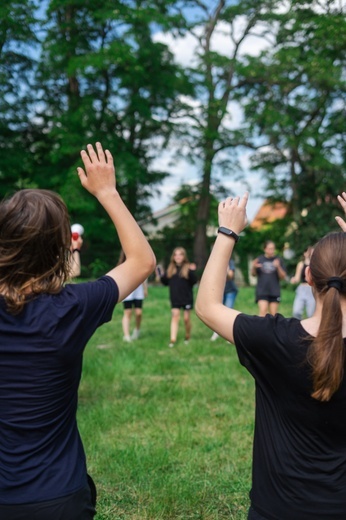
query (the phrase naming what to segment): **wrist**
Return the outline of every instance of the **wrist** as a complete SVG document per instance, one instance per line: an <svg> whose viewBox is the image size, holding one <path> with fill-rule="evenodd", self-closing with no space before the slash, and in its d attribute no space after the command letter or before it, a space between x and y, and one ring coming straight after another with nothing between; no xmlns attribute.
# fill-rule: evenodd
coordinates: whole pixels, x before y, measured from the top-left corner
<svg viewBox="0 0 346 520"><path fill-rule="evenodd" d="M226 227L222 226L221 225L218 229L218 233L220 233L234 239L235 243L237 243L239 239L239 235L234 231Z"/></svg>

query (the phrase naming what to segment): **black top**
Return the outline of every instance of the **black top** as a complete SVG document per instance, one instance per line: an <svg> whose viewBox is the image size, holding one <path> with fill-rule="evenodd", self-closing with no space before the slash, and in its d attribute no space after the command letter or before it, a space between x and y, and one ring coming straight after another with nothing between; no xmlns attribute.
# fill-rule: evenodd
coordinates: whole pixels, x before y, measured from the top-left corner
<svg viewBox="0 0 346 520"><path fill-rule="evenodd" d="M165 285L169 285L171 305L178 308L185 306L193 307L193 285L197 282L196 271L189 269L188 278L184 278L180 276L181 267L178 267L176 274L169 278L165 274L161 276L161 282Z"/></svg>
<svg viewBox="0 0 346 520"><path fill-rule="evenodd" d="M279 259L282 269L286 270L281 258L277 256L272 257L268 258L264 255L260 255L257 260L262 266L256 269L257 278L258 278L256 290L256 296L257 298L262 295L276 297L280 297L280 279L278 274L277 269L273 264L273 260Z"/></svg>
<svg viewBox="0 0 346 520"><path fill-rule="evenodd" d="M286 319L280 315L261 317L239 314L235 320L234 333L235 343L240 361L254 377L256 384L256 410L253 461L253 484L250 496L253 508L267 519L276 520L344 520L346 516L346 384L345 380L329 402L320 402L311 397L312 388L309 367L305 361L308 344L307 333L296 318Z"/></svg>
<svg viewBox="0 0 346 520"><path fill-rule="evenodd" d="M304 263L303 266L301 273L301 278L300 283L307 283L306 277L305 275L307 266L308 265Z"/></svg>

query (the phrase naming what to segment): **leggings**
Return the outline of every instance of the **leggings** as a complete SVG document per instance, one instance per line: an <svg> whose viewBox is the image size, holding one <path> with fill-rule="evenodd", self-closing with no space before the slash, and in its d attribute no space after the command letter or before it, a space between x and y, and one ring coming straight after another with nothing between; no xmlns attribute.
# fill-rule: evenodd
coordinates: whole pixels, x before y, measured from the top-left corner
<svg viewBox="0 0 346 520"><path fill-rule="evenodd" d="M0 519L13 520L92 520L96 513L96 490L94 482L88 474L88 485L76 492L67 496L57 499L38 503L14 505L0 505Z"/></svg>

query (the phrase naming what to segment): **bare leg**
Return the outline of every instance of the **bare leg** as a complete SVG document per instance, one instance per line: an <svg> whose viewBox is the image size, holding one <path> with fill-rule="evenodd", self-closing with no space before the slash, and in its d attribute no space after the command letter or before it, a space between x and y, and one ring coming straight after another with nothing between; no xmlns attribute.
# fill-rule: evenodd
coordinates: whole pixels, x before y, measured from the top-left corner
<svg viewBox="0 0 346 520"><path fill-rule="evenodd" d="M170 334L171 334L170 338L173 343L176 341L177 337L178 330L180 317L180 309L173 308L172 310L171 308L171 321Z"/></svg>
<svg viewBox="0 0 346 520"><path fill-rule="evenodd" d="M260 317L264 317L268 312L269 308L269 302L265 300L258 300L258 305L259 315Z"/></svg>
<svg viewBox="0 0 346 520"><path fill-rule="evenodd" d="M184 310L184 316L185 334L185 340L189 340L190 339L191 331L191 323L190 314L190 310Z"/></svg>
<svg viewBox="0 0 346 520"><path fill-rule="evenodd" d="M142 315L142 309L140 308L136 308L135 311L135 317L136 327L139 331L141 325Z"/></svg>
<svg viewBox="0 0 346 520"><path fill-rule="evenodd" d="M125 341L129 341L131 340L130 335L130 323L132 311L132 309L124 309L124 315L123 313L122 323L124 338Z"/></svg>
<svg viewBox="0 0 346 520"><path fill-rule="evenodd" d="M269 311L271 315L273 315L277 314L278 310L279 304L278 302L270 302L269 305Z"/></svg>
<svg viewBox="0 0 346 520"><path fill-rule="evenodd" d="M135 308L135 328L132 334L131 338L134 339L138 339L140 334L140 329L142 317L142 309L140 308Z"/></svg>

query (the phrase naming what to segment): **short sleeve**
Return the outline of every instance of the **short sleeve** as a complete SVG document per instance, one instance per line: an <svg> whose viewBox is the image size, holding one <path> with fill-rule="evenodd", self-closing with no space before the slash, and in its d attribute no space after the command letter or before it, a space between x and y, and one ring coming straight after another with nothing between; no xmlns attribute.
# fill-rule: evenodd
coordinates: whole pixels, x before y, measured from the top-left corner
<svg viewBox="0 0 346 520"><path fill-rule="evenodd" d="M239 314L236 318L234 325L234 341L241 364L245 366L255 378L258 370L262 371L271 367L279 368L285 361L289 361L291 354L290 344L296 337L295 333L297 320L287 319L278 313L274 316L269 314L264 317L252 316L243 314Z"/></svg>

